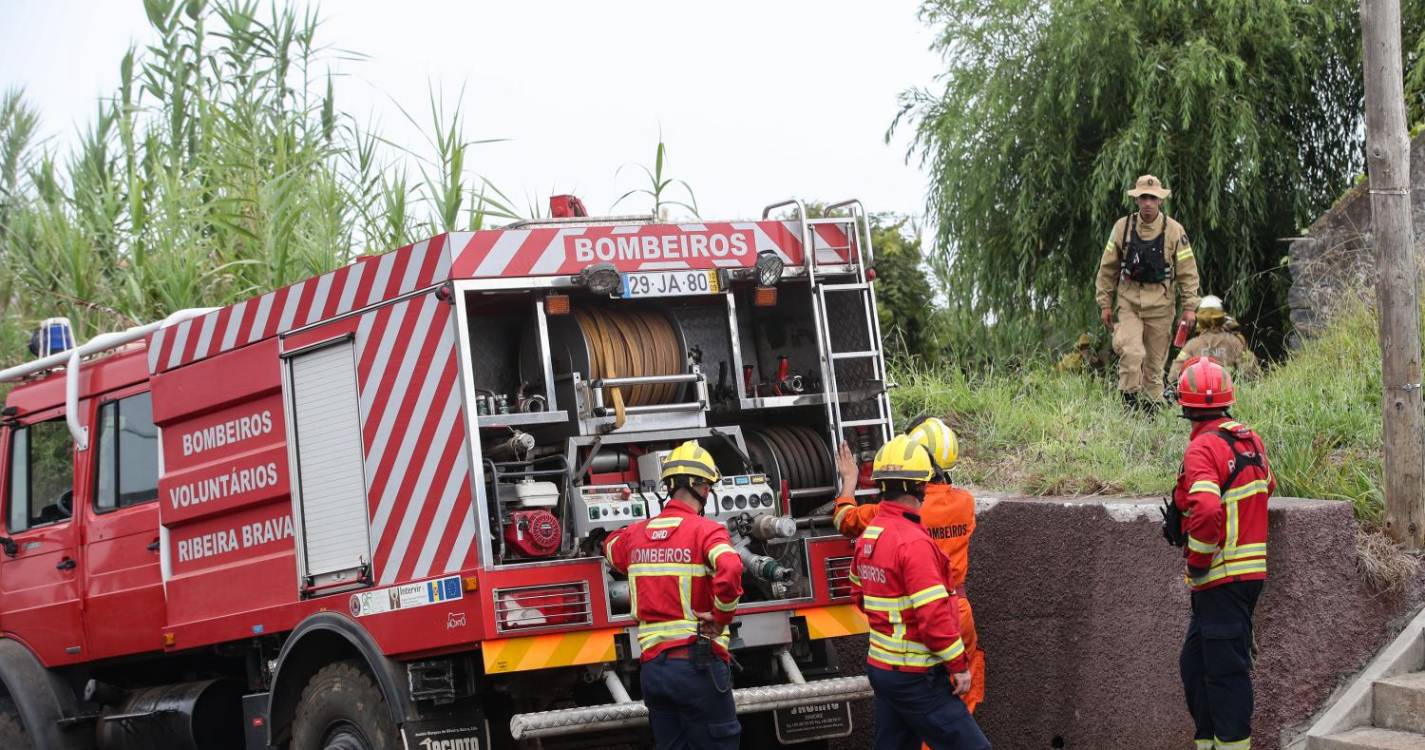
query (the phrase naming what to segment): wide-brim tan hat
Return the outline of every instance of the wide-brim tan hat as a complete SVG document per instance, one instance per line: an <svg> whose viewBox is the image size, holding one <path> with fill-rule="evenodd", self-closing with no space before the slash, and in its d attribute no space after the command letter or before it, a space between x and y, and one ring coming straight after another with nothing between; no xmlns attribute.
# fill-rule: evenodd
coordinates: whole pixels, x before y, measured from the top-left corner
<svg viewBox="0 0 1425 750"><path fill-rule="evenodd" d="M1159 179L1152 175L1143 175L1138 178L1133 189L1126 191L1129 197L1136 198L1141 195L1152 195L1161 199L1165 199L1171 196L1172 191L1164 187Z"/></svg>

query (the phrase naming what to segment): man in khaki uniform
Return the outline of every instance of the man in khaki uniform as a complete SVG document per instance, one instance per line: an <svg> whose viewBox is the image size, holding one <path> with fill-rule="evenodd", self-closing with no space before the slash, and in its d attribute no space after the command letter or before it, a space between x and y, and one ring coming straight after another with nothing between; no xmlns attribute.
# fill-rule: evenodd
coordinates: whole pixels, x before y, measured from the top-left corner
<svg viewBox="0 0 1425 750"><path fill-rule="evenodd" d="M1182 348L1169 370L1168 383L1176 385L1182 369L1189 360L1201 356L1210 357L1230 371L1235 382L1254 379L1260 371L1256 358L1241 334L1227 329L1227 317L1221 299L1213 295L1205 295L1197 308L1197 333Z"/></svg>
<svg viewBox="0 0 1425 750"><path fill-rule="evenodd" d="M1163 372L1173 335L1177 304L1181 301L1183 318L1190 327L1195 321L1195 310L1199 302L1199 275L1190 242L1182 225L1162 213L1161 204L1171 193L1156 177L1144 174L1127 194L1136 200L1138 211L1116 221L1102 256L1096 282L1096 298L1104 325L1113 333L1113 348L1119 356L1118 386L1128 406L1152 409L1162 404ZM1114 319L1114 295L1116 299L1117 324Z"/></svg>

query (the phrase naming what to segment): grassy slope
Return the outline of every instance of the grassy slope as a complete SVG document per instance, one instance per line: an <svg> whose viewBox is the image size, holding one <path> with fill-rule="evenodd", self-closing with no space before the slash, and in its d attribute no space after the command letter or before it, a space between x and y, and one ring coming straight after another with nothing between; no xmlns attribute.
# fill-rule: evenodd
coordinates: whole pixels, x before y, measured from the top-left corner
<svg viewBox="0 0 1425 750"><path fill-rule="evenodd" d="M919 412L944 416L960 435L962 456L957 472L959 481L982 487L1038 494L1102 494L1167 495L1174 479L1189 428L1173 409L1151 418L1126 414L1109 379L1057 374L1044 365L1017 371L967 375L953 368L914 362L900 365L893 376L901 385L892 395L900 423ZM1360 308L1340 318L1328 334L1310 342L1258 382L1240 384L1234 416L1257 429L1264 437L1283 495L1351 500L1362 519L1376 520L1381 508L1380 356L1374 317Z"/></svg>

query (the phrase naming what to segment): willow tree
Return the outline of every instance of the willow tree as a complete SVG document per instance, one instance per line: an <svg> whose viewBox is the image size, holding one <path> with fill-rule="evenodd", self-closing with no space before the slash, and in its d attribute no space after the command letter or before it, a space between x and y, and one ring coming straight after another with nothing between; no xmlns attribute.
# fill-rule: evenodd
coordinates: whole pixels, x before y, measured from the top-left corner
<svg viewBox="0 0 1425 750"><path fill-rule="evenodd" d="M951 299L961 317L1019 332L1036 325L1064 330L1089 325L1095 314L1092 297L1093 275L1113 220L1132 209L1123 193L1138 174L1155 173L1175 191L1165 210L1184 223L1196 249L1205 291L1225 296L1236 313L1271 329L1284 319L1281 265L1286 247L1279 239L1296 234L1345 187L1361 167L1359 27L1354 0L1250 0L1204 3L1169 0L926 0L920 14L937 32L935 46L948 64L937 89L906 92L898 122L914 127L913 152L929 166L931 211Z"/></svg>

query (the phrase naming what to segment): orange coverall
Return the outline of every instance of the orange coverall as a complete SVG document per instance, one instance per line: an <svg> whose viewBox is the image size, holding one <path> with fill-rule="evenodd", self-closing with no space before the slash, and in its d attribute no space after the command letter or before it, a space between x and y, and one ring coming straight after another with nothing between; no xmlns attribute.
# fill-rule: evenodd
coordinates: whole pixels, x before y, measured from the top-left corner
<svg viewBox="0 0 1425 750"><path fill-rule="evenodd" d="M939 548L949 559L952 570L952 583L959 594L961 637L970 660L973 682L970 692L961 697L972 714L984 697L985 656L979 648L972 607L962 591L968 568L969 543L975 528L975 500L969 492L949 484L929 483L920 512L921 522ZM878 512L879 502L857 505L853 497L841 497L836 500L834 523L841 534L853 539L859 537Z"/></svg>

